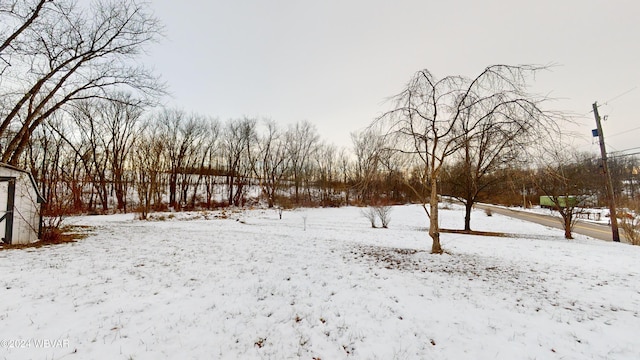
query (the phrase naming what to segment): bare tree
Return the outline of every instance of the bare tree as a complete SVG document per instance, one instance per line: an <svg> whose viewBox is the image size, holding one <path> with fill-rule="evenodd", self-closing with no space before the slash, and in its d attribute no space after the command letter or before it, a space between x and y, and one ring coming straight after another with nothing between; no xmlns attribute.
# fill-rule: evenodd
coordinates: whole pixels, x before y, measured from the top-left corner
<svg viewBox="0 0 640 360"><path fill-rule="evenodd" d="M251 144L255 143L256 133L256 119L245 118L228 121L224 129L223 148L226 160L227 184L227 193L228 205L241 206L244 195L244 186L253 167L251 163L252 158L251 153Z"/></svg>
<svg viewBox="0 0 640 360"><path fill-rule="evenodd" d="M534 182L537 186L553 204L552 208L558 212L564 229L564 235L566 239L573 239L572 232L580 214L582 214L593 197L590 188L590 179L598 175L591 171L592 156L588 154L573 153L567 154L564 149L551 150L552 144L547 149L546 165L540 166L534 178Z"/></svg>
<svg viewBox="0 0 640 360"><path fill-rule="evenodd" d="M289 159L290 159L291 170L294 186L294 199L296 203L300 203L300 190L305 179L304 175L309 169L309 164L316 149L319 139L315 126L307 121L302 121L290 126L286 134L286 141Z"/></svg>
<svg viewBox="0 0 640 360"><path fill-rule="evenodd" d="M2 149L0 161L16 164L25 149L32 134L47 118L71 102L91 98L109 98L111 89L124 88L150 100L163 93L163 86L152 73L135 63L135 57L143 51L145 46L157 39L161 28L157 19L152 16L145 3L118 0L114 1L98 1L85 8L72 1L57 1L44 4L25 17L24 26L12 32L18 34L12 40L10 35L3 41L9 44L3 48L2 59L10 58L11 66L5 68L2 76L4 87L3 102L6 110L0 119L0 138L6 139ZM16 41L20 41L20 46L10 46Z"/></svg>
<svg viewBox="0 0 640 360"><path fill-rule="evenodd" d="M347 149L343 148L339 151L338 159L338 163L339 173L341 176L340 182L341 186L341 191L344 196L344 202L348 207L350 204L350 193L354 183L353 178L353 172L352 174L353 164L350 155Z"/></svg>
<svg viewBox="0 0 640 360"><path fill-rule="evenodd" d="M473 206L479 199L482 193L501 178L495 175L504 167L516 165L512 163L517 160L517 153L511 151L511 145L515 145L516 137L498 126L491 124L484 124L480 132L463 139L461 155L458 170L457 183L461 191L456 198L464 203L465 209L464 230L471 231L471 214Z"/></svg>
<svg viewBox="0 0 640 360"><path fill-rule="evenodd" d="M480 132L489 118L495 118L499 121L514 122L514 126L527 127L535 123L552 123L548 114L542 111L539 106L544 99L540 99L526 91L527 82L530 76L542 68L531 66L492 65L486 68L475 78L468 78L461 76L449 76L439 80L427 70L418 71L402 92L394 97L395 105L394 109L382 115L375 124L382 127L388 135L389 147L394 150L411 155L419 161L424 176L422 181L427 183L430 189L429 208L423 206L430 220L429 235L433 240L432 253L442 253L438 216L439 190L438 184L443 165L464 146L465 140Z"/></svg>
<svg viewBox="0 0 640 360"><path fill-rule="evenodd" d="M351 133L351 137L355 156L355 181L358 193L358 200L364 203L369 203L377 201L377 197L380 192L379 188L381 175L381 170L383 166L382 159L385 148L384 137L370 129L361 132Z"/></svg>
<svg viewBox="0 0 640 360"><path fill-rule="evenodd" d="M201 150L206 147L209 142L208 135L208 130L212 130L208 119L204 116L192 113L187 118L188 120L183 129L182 135L188 143L186 146L187 151L185 154L179 173L179 203L181 207L186 206L195 207L195 200L197 196L199 185L202 179L199 167L202 162L203 153ZM189 199L189 189L193 188L190 201Z"/></svg>
<svg viewBox="0 0 640 360"><path fill-rule="evenodd" d="M527 162L529 149L532 144L539 143L542 139L557 136L556 125L549 119L560 115L541 110L539 105L547 99L537 98L524 92L527 83L522 83L513 95L508 101L518 101L519 103L501 104L501 99L489 101L481 106L468 106L461 115L462 136L460 140L461 151L457 154L459 175L456 180L460 190L457 197L465 206L465 230L471 231L471 210L483 192L500 182L506 180L502 175L506 170ZM483 100L481 97L486 95L475 92L467 94L472 104Z"/></svg>
<svg viewBox="0 0 640 360"><path fill-rule="evenodd" d="M380 220L381 222L382 228L388 228L388 224L389 224L391 220L391 216L392 208L391 206L385 205L380 204L373 207L375 213Z"/></svg>
<svg viewBox="0 0 640 360"><path fill-rule="evenodd" d="M321 206L339 206L334 200L334 192L337 179L337 148L332 144L320 143L314 157L315 161L315 167L317 171L317 177L315 183L320 193Z"/></svg>
<svg viewBox="0 0 640 360"><path fill-rule="evenodd" d="M128 175L127 167L135 140L140 134L142 129L140 125L142 116L144 109L144 104L138 102L131 98L131 94L121 93L115 96L121 100L112 100L102 104L102 122L107 141L106 145L109 150L108 166L111 172L110 176L114 191L117 203L117 209L127 213L127 196L130 179Z"/></svg>
<svg viewBox="0 0 640 360"><path fill-rule="evenodd" d="M289 160L286 150L287 150L284 135L278 128L276 122L267 119L264 123L266 128L266 132L258 137L258 150L255 155L259 158L252 161L254 165L253 170L255 176L260 179L260 183L263 193L267 197L268 207L270 208L274 207L276 199L276 192L281 186L285 176L289 170Z"/></svg>
<svg viewBox="0 0 640 360"><path fill-rule="evenodd" d="M98 100L94 99L87 99L85 100L76 102L70 112L73 121L78 131L79 138L75 143L68 139L69 143L75 150L79 156L79 159L84 166L86 174L90 177L93 190L97 195L101 206L101 210L104 214L109 210L108 187L109 183L108 172L108 162L111 155L111 149L108 145L108 138L104 132L102 114ZM94 212L93 206L93 202L90 202L90 210Z"/></svg>
<svg viewBox="0 0 640 360"><path fill-rule="evenodd" d="M206 196L204 201L207 208L211 208L212 197L215 184L214 168L216 164L217 157L219 153L219 144L220 124L218 119L207 117L202 119L203 123L202 131L198 139L198 143L194 145L196 153L194 160L196 163L194 170L198 175L195 182L190 202L190 206L194 208L196 204L196 199L199 194L201 184L204 183Z"/></svg>
<svg viewBox="0 0 640 360"><path fill-rule="evenodd" d="M376 205L368 206L360 211L361 215L365 217L370 223L372 228L377 228L376 221L378 218L381 223L381 227L386 229L391 219L390 215L393 207L386 205L378 204Z"/></svg>
<svg viewBox="0 0 640 360"><path fill-rule="evenodd" d="M4 69L12 64L4 56L9 48L19 48L21 39L21 35L29 28L40 15L47 2L52 2L48 0L27 1L21 0L3 1L0 2L0 17L5 25L0 34L0 60L3 64L1 65L0 76L4 73Z"/></svg>
<svg viewBox="0 0 640 360"><path fill-rule="evenodd" d="M29 169L38 183L39 190L46 200L41 211L45 216L54 215L66 215L72 213L77 213L83 210L82 190L83 186L82 177L79 172L81 168L76 160L75 152L71 151L65 139L48 126L42 126L34 135L30 141L26 158L27 163L22 166ZM64 127L59 124L54 125L58 131ZM59 120L52 117L49 122Z"/></svg>
<svg viewBox="0 0 640 360"><path fill-rule="evenodd" d="M164 164L165 160L165 144L164 139L159 129L154 122L147 122L134 147L132 153L133 168L135 176L135 184L139 205L138 210L140 219L146 219L153 206L158 207L162 200L162 188L161 181L162 173L166 171Z"/></svg>
<svg viewBox="0 0 640 360"><path fill-rule="evenodd" d="M196 145L205 129L205 125L199 116L186 114L183 110L171 109L165 109L158 115L157 124L161 130L161 136L166 154L166 158L169 178L168 182L169 188L169 206L175 209L180 209L181 205L186 199L186 192L188 188L189 177L194 165L194 155L196 152Z"/></svg>
<svg viewBox="0 0 640 360"><path fill-rule="evenodd" d="M76 130L72 133L78 134L79 138L74 140L70 135L61 135L78 154L87 174L91 177L93 188L98 196L103 212L109 211L109 199L114 192L117 203L117 209L126 212L128 186L130 181L126 169L133 143L140 130L139 122L142 115L144 104L131 98L130 94L121 93L112 95L119 100L88 99L75 102L68 112Z"/></svg>
<svg viewBox="0 0 640 360"><path fill-rule="evenodd" d="M362 216L366 218L370 223L372 228L377 228L376 224L377 214L374 208L369 206L365 208L360 211Z"/></svg>

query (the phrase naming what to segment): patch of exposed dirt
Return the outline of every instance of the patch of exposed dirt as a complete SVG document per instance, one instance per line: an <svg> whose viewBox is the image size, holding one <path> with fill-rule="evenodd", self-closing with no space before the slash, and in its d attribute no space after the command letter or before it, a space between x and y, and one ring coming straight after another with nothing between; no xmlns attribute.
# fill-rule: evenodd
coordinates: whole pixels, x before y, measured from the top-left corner
<svg viewBox="0 0 640 360"><path fill-rule="evenodd" d="M497 232L482 231L468 230L446 229L440 229L440 233L445 233L459 234L472 235L484 236L499 237L511 237L514 235L512 234Z"/></svg>
<svg viewBox="0 0 640 360"><path fill-rule="evenodd" d="M526 273L515 264L502 263L485 258L481 258L465 254L455 254L447 253L440 255L434 255L425 250L405 249L362 245L352 249L351 254L355 260L364 261L375 264L379 267L391 270L409 271L419 273L443 273L472 280L495 283L505 283L522 282L522 287L531 287L544 281L538 274Z"/></svg>
<svg viewBox="0 0 640 360"><path fill-rule="evenodd" d="M52 236L45 240L41 240L37 242L28 244L10 244L0 243L0 251L5 250L37 248L48 246L60 245L61 244L72 243L85 238L95 229L89 226L84 226L74 225L72 226L66 226L60 229L58 234Z"/></svg>

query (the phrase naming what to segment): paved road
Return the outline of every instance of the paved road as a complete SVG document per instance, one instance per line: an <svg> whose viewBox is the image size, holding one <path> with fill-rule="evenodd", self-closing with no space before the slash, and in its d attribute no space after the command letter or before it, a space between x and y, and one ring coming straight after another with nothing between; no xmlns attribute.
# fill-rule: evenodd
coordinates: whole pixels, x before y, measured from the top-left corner
<svg viewBox="0 0 640 360"><path fill-rule="evenodd" d="M497 206L482 204L476 204L476 207L482 209L490 208L494 212L503 215L523 220L537 223L542 225L560 229L562 230L561 218L552 216L527 212L512 210ZM583 222L578 221L575 225L573 231L576 233L607 241L612 241L612 234L610 226ZM620 233L621 241L626 242L626 240L621 230Z"/></svg>

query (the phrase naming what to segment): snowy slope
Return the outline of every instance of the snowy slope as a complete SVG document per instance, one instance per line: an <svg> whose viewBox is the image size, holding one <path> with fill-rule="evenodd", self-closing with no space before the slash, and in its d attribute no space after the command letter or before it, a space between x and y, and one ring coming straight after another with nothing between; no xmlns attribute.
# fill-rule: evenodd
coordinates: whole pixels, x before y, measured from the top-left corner
<svg viewBox="0 0 640 360"><path fill-rule="evenodd" d="M88 238L76 243L36 249L0 251L0 339L4 339L0 359L284 359L635 359L640 358L640 248L582 238L566 242L559 231L496 215L487 218L482 211L473 214L476 229L514 233L512 237L483 237L443 233L444 256L430 255L425 214L419 206L402 206L393 209L390 229L371 229L357 208L295 210L286 213L280 221L275 211L259 210L231 213L211 213L169 214L161 221L137 221L130 215L72 218L70 222L96 227ZM441 211L443 227L461 228L463 216L459 208Z"/></svg>

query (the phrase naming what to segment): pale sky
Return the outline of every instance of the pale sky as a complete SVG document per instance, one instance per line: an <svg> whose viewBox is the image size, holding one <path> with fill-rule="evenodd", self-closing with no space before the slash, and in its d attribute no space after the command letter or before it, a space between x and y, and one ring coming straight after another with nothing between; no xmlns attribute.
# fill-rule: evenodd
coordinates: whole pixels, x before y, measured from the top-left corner
<svg viewBox="0 0 640 360"><path fill-rule="evenodd" d="M416 71L426 68L439 78L449 75L475 76L490 64L557 64L552 71L539 74L533 86L534 90L560 99L552 108L582 114L581 125L574 128L583 138L575 141L580 150L597 151L597 144L590 138L595 122L590 106L595 100L602 104L600 114L609 116L604 128L609 152L640 147L640 24L640 2L611 0L466 1L298 0L182 0L150 0L150 6L165 25L166 39L151 48L148 62L166 81L173 96L166 105L217 117L221 120L245 116L271 118L284 126L305 119L316 125L322 138L339 146L351 146L350 133L366 127L378 115L389 108L386 98L399 92Z"/></svg>

